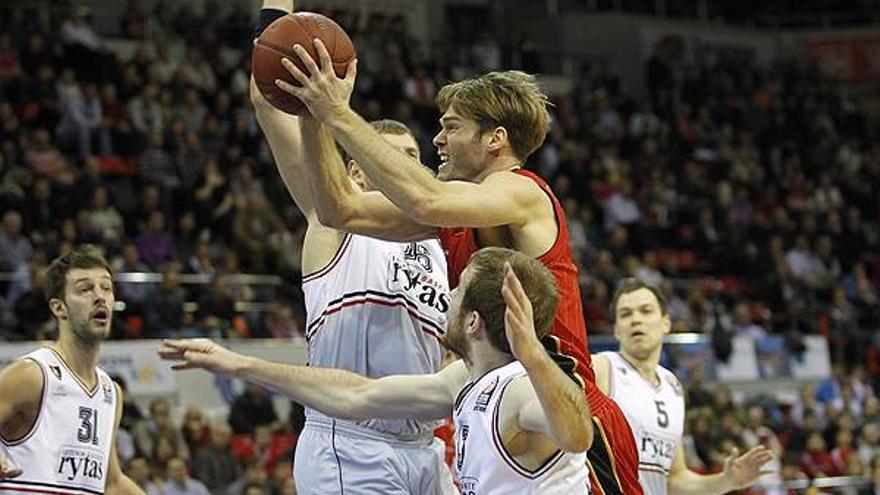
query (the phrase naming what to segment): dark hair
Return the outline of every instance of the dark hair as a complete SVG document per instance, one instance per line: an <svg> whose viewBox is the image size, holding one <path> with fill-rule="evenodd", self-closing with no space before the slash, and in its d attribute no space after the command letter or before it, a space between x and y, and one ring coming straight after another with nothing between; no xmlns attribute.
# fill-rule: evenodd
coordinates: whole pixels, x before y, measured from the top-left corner
<svg viewBox="0 0 880 495"><path fill-rule="evenodd" d="M504 316L506 307L502 294L504 275L504 263L509 262L532 305L537 337L542 337L549 331L555 316L559 299L555 277L545 266L535 259L513 250L495 247L490 247L479 250L471 256L468 267L471 272L470 281L464 289L461 311L476 311L485 321L487 336L496 348L505 352L510 352L505 330Z"/></svg>
<svg viewBox="0 0 880 495"><path fill-rule="evenodd" d="M109 264L98 248L93 245L83 245L53 260L47 269L45 293L47 300L56 299L63 299L66 287L66 276L72 269L81 269L104 268L112 278L113 272Z"/></svg>
<svg viewBox="0 0 880 495"><path fill-rule="evenodd" d="M615 291L609 309L610 317L613 324L616 320L616 308L618 300L622 295L642 289L646 289L652 292L657 300L660 308L662 316L667 314L667 301L661 292L655 287L639 279L630 277L622 279L618 284Z"/></svg>

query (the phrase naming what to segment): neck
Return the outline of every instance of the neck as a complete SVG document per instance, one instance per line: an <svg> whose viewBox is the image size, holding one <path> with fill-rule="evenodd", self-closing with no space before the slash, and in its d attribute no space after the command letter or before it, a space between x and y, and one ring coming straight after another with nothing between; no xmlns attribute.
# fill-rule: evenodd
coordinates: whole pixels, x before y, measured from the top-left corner
<svg viewBox="0 0 880 495"><path fill-rule="evenodd" d="M59 329L60 338L52 347L61 355L73 373L77 375L83 383L90 387L94 385L97 379L95 371L98 361L100 348L100 344L91 344L85 343L73 336L69 328L66 331Z"/></svg>
<svg viewBox="0 0 880 495"><path fill-rule="evenodd" d="M522 162L514 156L501 156L494 160L493 163L484 169L479 176L477 176L474 182L480 183L486 179L489 176L495 173L500 172L514 170L522 167Z"/></svg>
<svg viewBox="0 0 880 495"><path fill-rule="evenodd" d="M620 350L620 354L633 366L644 379L656 386L660 382L657 370L659 363L662 350L662 346L658 346L657 348L649 353L644 357L637 357L623 349Z"/></svg>
<svg viewBox="0 0 880 495"><path fill-rule="evenodd" d="M515 360L511 354L504 353L483 342L476 342L472 345L469 360L469 368L471 379L476 379L482 376L488 372L508 364Z"/></svg>

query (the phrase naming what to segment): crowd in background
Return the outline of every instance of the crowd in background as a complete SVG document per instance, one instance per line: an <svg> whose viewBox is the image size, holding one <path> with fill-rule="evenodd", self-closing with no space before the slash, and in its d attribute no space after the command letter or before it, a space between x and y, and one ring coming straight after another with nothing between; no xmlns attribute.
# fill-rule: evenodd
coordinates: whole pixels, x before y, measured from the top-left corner
<svg viewBox="0 0 880 495"><path fill-rule="evenodd" d="M836 361L851 363L859 386L837 386L835 398L819 405L726 409L718 397L690 403L693 448L706 466L718 465L723 440L746 444L770 434L786 447L783 465L809 475L866 471L872 462L877 414L873 387L880 372L880 248L880 209L875 185L880 184L880 149L877 120L860 106L859 92L806 65L782 60L764 66L740 55L706 51L692 61L679 55L674 43L662 43L646 64L648 96L636 98L607 63L583 65L570 92L552 95L554 125L544 145L527 164L545 177L564 203L581 280L586 319L591 333L611 333L608 299L620 277L636 276L660 287L668 297L674 330L754 338L780 333L794 352L803 350L802 336L816 333L828 337ZM83 8L3 8L0 23L0 272L0 338L10 340L50 339L55 329L42 292L46 262L84 241L102 245L116 272L158 272L160 283L118 282L116 297L127 304L114 321L114 338L185 336L292 338L301 335L304 317L299 282L304 219L283 188L250 109L248 95L251 12L212 4L204 13L163 3L147 12L131 0L118 23L124 43L98 35ZM338 10L328 13L352 35L361 62L353 106L368 119L397 118L416 131L427 164L437 163L430 141L437 128L436 92L447 81L498 67L506 54L492 36L480 34L468 44L425 47L413 40L401 15ZM280 283L267 286L249 283L241 273L278 275ZM133 451L161 467L154 451L141 445ZM761 413L772 431L754 432ZM268 302L262 311L247 311L247 302ZM182 456L193 468L197 448ZM205 432L200 447L210 446Z"/></svg>

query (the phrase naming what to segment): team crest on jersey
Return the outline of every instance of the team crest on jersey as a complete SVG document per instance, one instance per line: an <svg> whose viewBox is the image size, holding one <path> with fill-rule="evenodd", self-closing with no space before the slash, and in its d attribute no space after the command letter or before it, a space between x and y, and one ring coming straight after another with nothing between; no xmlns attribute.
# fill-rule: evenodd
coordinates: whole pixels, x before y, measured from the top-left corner
<svg viewBox="0 0 880 495"><path fill-rule="evenodd" d="M59 366L55 365L49 365L49 367L52 372L56 377L59 380L61 380L61 371Z"/></svg>
<svg viewBox="0 0 880 495"><path fill-rule="evenodd" d="M101 380L103 395L105 403L112 403L112 385L106 377L102 377Z"/></svg>
<svg viewBox="0 0 880 495"><path fill-rule="evenodd" d="M674 393L678 396L683 396L683 388L680 382L676 377L671 375L667 375L666 380L670 385L673 389Z"/></svg>
<svg viewBox="0 0 880 495"><path fill-rule="evenodd" d="M425 271L429 273L433 271L433 265L428 248L421 244L414 242L407 245L404 255L406 260L411 260L417 262Z"/></svg>
<svg viewBox="0 0 880 495"><path fill-rule="evenodd" d="M499 381L499 377L496 377L492 382L481 391L475 401L475 405L473 409L474 412L485 412L492 396L497 388Z"/></svg>

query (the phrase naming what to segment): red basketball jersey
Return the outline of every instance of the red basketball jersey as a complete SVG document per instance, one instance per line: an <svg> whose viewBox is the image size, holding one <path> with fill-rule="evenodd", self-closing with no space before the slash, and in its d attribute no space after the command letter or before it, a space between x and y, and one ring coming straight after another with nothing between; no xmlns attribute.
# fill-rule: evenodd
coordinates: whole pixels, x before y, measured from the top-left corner
<svg viewBox="0 0 880 495"><path fill-rule="evenodd" d="M584 379L595 381L592 368L578 280L578 269L572 259L569 242L569 234L565 214L561 205L550 188L544 180L532 172L520 169L513 172L531 179L547 194L552 203L558 230L556 239L550 250L537 259L548 267L556 278L560 299L551 334L559 338L561 353L575 361L575 372ZM472 254L480 248L477 244L475 230L471 228L441 228L440 233L440 240L447 258L450 290L458 285L460 276L467 264Z"/></svg>

